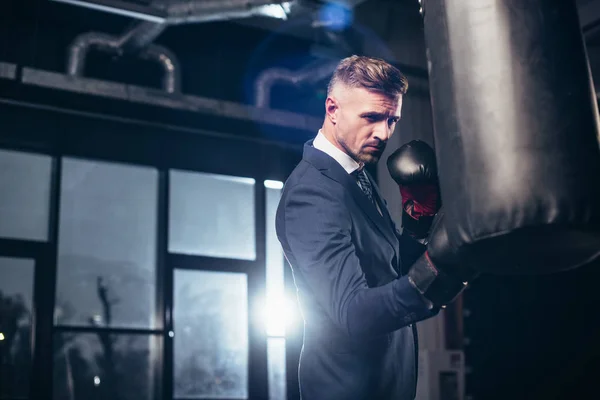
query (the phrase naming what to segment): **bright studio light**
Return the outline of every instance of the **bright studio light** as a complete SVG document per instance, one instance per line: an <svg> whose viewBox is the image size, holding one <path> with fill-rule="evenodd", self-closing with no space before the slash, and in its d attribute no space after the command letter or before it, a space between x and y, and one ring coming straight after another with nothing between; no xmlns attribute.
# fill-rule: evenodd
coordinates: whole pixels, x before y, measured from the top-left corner
<svg viewBox="0 0 600 400"><path fill-rule="evenodd" d="M3 341L5 338L2 332L0 332L0 341Z"/></svg>
<svg viewBox="0 0 600 400"><path fill-rule="evenodd" d="M271 180L265 180L264 182L264 186L269 189L282 189L283 187L283 182L279 181Z"/></svg>
<svg viewBox="0 0 600 400"><path fill-rule="evenodd" d="M296 316L296 309L295 302L286 296L282 295L273 295L267 297L264 308L260 314L261 322L265 327L267 335L273 337L284 337L289 330L294 327L298 320Z"/></svg>

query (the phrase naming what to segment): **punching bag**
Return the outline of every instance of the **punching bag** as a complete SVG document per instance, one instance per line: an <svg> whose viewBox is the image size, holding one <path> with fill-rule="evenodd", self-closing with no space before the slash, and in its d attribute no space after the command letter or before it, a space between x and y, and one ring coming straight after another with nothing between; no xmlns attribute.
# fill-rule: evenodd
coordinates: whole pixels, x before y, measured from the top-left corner
<svg viewBox="0 0 600 400"><path fill-rule="evenodd" d="M450 243L458 248L463 259L481 272L497 274L543 274L569 270L587 263L600 255L600 153L597 104L574 0L425 0L422 4L426 40L435 144L442 200L445 209Z"/></svg>

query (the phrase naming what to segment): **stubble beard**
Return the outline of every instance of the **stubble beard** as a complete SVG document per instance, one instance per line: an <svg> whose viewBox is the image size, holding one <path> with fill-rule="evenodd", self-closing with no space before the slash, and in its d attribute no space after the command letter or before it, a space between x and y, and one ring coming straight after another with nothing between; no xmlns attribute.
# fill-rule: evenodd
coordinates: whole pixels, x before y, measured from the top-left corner
<svg viewBox="0 0 600 400"><path fill-rule="evenodd" d="M380 150L374 153L363 153L359 150L358 152L353 151L342 138L342 140L338 139L338 143L342 146L347 154L355 161L360 164L361 163L368 165L377 164L377 163L381 157L381 155L385 149L385 146Z"/></svg>
<svg viewBox="0 0 600 400"><path fill-rule="evenodd" d="M381 157L385 149L385 145L383 148L375 152L370 152L368 153L364 152L360 152L351 154L351 157L356 161L360 163L364 163L366 165L372 165L377 164Z"/></svg>
<svg viewBox="0 0 600 400"><path fill-rule="evenodd" d="M374 153L362 154L358 156L361 158L361 161L368 165L377 164L380 159L384 149L381 149L381 150Z"/></svg>
<svg viewBox="0 0 600 400"><path fill-rule="evenodd" d="M338 137L337 140L338 143L351 158L358 163L363 163L366 165L372 165L377 163L381 157L385 149L385 143L382 148L376 152L370 153L364 153L359 150L357 153L350 148L342 137Z"/></svg>

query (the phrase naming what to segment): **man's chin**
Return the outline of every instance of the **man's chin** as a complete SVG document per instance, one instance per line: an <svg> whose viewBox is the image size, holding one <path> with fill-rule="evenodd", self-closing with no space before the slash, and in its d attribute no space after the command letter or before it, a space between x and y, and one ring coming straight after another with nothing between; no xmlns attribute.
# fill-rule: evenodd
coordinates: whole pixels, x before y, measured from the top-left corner
<svg viewBox="0 0 600 400"><path fill-rule="evenodd" d="M368 164L374 164L378 162L381 157L383 153L384 149L370 149L366 151L364 151L361 153L359 158L363 163Z"/></svg>
<svg viewBox="0 0 600 400"><path fill-rule="evenodd" d="M371 165L377 163L381 157L381 153L377 152L378 153L373 153L365 154L361 155L360 160L362 162L367 165Z"/></svg>

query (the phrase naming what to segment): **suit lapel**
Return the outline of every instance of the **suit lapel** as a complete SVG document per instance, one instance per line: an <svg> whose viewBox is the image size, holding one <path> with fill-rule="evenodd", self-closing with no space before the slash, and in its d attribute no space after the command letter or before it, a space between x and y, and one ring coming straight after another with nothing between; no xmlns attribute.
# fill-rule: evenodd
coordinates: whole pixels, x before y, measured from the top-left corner
<svg viewBox="0 0 600 400"><path fill-rule="evenodd" d="M304 152L304 158L318 169L320 172L343 185L351 193L352 197L357 203L359 207L373 223L395 250L397 245L397 240L393 231L391 224L386 220L390 218L387 208L379 199L382 199L379 190L369 175L375 195L378 199L383 216L379 214L376 207L362 191L353 177L346 172L338 162L326 154L312 147L312 140L305 145Z"/></svg>
<svg viewBox="0 0 600 400"><path fill-rule="evenodd" d="M389 228L393 231L394 227L392 224L392 220L388 210L387 205L384 200L378 187L374 180L369 173L365 170L368 176L375 194L381 210L383 214L383 218Z"/></svg>

